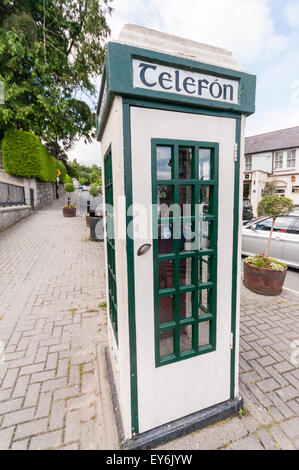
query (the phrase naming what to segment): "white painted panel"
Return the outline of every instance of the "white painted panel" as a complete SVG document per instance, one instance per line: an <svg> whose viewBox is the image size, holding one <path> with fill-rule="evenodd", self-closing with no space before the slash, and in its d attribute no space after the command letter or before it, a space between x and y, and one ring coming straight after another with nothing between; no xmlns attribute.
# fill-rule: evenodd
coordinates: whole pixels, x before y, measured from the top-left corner
<svg viewBox="0 0 299 470"><path fill-rule="evenodd" d="M138 59L133 59L133 86L137 88L148 89L161 92L172 93L180 95L217 101L238 104L239 86L238 81L197 72L189 71L183 69L171 67Z"/></svg>
<svg viewBox="0 0 299 470"><path fill-rule="evenodd" d="M129 340L128 301L127 277L126 246L126 239L121 230L121 226L126 226L125 218L124 167L123 138L123 106L121 97L115 97L103 135L101 142L102 165L104 169L103 158L111 145L111 149L113 166L113 186L115 225L115 249L116 269L117 291L117 308L119 341L117 346L109 315L109 305L107 310L109 349L117 388L125 435L126 439L131 437L131 414L130 391L130 363ZM106 275L106 283L107 301L109 304L108 285L108 280ZM102 171L103 181L103 189L105 186L105 178L104 171ZM105 258L107 267L107 262L106 243L105 244ZM105 194L103 190L103 198L105 201ZM103 225L106 226L106 220Z"/></svg>
<svg viewBox="0 0 299 470"><path fill-rule="evenodd" d="M131 108L133 198L134 202L151 208L152 195L151 182L151 138L157 138L215 142L219 142L219 205L217 321L217 348L214 352L155 369L155 362L153 286L153 256L151 251L141 257L135 256L135 289L136 311L137 355L139 414L140 433L147 430L229 399L230 391L230 353L232 262L233 234L234 167L235 120L230 119L139 108ZM142 240L135 240L134 244L135 254L142 243L151 243L151 226L148 235Z"/></svg>

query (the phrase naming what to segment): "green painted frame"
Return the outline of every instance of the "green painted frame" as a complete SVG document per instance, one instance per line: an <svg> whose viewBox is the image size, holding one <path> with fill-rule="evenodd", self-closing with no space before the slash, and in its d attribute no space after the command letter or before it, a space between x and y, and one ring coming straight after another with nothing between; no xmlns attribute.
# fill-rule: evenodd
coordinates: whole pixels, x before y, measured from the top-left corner
<svg viewBox="0 0 299 470"><path fill-rule="evenodd" d="M195 108L208 109L215 111L224 111L241 113L247 116L255 112L255 104L256 76L236 70L235 70L204 63L150 50L143 49L115 42L109 42L107 46L103 75L97 110L97 134L99 141L102 135L112 102L115 95L126 97L133 99L146 99L163 102L170 104L193 106ZM133 74L132 59L139 59L164 65L195 72L211 74L217 77L221 77L239 81L239 104L234 104L180 95L173 93L167 93L133 87ZM106 99L103 100L105 86L107 91ZM101 117L99 121L99 113Z"/></svg>
<svg viewBox="0 0 299 470"><path fill-rule="evenodd" d="M156 236L159 224L157 214L153 210L153 247L154 269L154 304L155 326L155 359L156 367L159 367L200 355L216 351L216 328L217 320L216 316L217 296L217 255L218 233L218 211L219 143L161 139L152 139L151 151L152 173L152 206L157 208L157 185L170 185L174 187L173 196L173 204L178 203L178 190L180 186L190 186L194 188L193 205L199 198L199 187L204 186L213 186L213 215L202 216L202 220L213 223L211 242L213 248L206 250L199 250L180 253L178 239L173 242L174 248L173 253L158 255L158 241ZM156 147L161 145L173 147L173 169L175 173L172 179L167 181L157 180L157 170ZM193 178L181 180L178 176L179 147L193 147ZM199 149L211 149L213 156L213 179L205 181L198 179L198 158ZM174 285L172 289L159 290L159 261L174 261ZM174 295L174 321L167 324L160 325L159 316L159 297ZM181 259L193 258L192 286L185 287L179 286L179 263ZM160 333L173 330L174 355L160 358ZM179 303L177 299L179 294L192 293L192 317L180 321ZM212 260L210 273L212 281L204 283L198 283L198 268L199 260L205 256L211 256ZM193 331L192 338L192 350L180 353L179 349L180 333L180 328L186 326L192 326ZM198 300L198 293L206 289L212 289L214 293L212 297L210 312L198 316L199 301ZM211 322L210 331L209 345L198 347L198 330L199 324L207 321ZM195 216L184 218L185 222L195 222ZM167 222L174 222L174 217L167 219ZM163 218L159 221L163 224Z"/></svg>
<svg viewBox="0 0 299 470"><path fill-rule="evenodd" d="M235 398L235 366L236 344L236 325L237 297L236 293L237 279L238 253L239 249L238 242L239 221L240 171L240 156L241 122L242 114L235 112L208 109L204 108L194 108L189 106L155 101L135 99L123 97L123 128L124 150L124 176L127 214L129 208L133 201L132 194L132 173L131 150L131 125L130 110L131 106L152 109L156 109L179 112L229 118L235 120L236 130L236 137L235 141L238 146L237 156L235 164L234 213L233 240L233 255L232 264L233 268L232 293L231 331L234 339L231 351L231 365L230 398ZM127 249L128 302L129 307L130 357L131 399L131 421L132 435L139 434L138 403L137 359L136 340L135 297L134 254L134 242L127 237L126 245ZM127 215L126 219L127 226L132 220L132 216Z"/></svg>
<svg viewBox="0 0 299 470"><path fill-rule="evenodd" d="M112 165L112 156L111 145L109 148L105 153L103 161L104 167L105 199L106 222L107 230L106 228L106 240L107 262L108 291L109 297L109 309L110 319L113 329L117 345L118 343L118 323L117 300L116 266L115 261L115 248L114 225L114 214L110 212L112 206L114 208ZM107 203L109 206L109 212L106 208ZM108 236L111 230L112 237ZM109 224L109 231L108 229Z"/></svg>

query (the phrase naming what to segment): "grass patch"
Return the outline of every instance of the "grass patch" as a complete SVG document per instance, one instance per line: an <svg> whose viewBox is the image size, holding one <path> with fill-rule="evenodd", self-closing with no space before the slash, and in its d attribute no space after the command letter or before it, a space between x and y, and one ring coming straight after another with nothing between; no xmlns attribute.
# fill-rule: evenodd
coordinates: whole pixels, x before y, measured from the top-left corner
<svg viewBox="0 0 299 470"><path fill-rule="evenodd" d="M107 302L102 302L98 304L98 307L104 309L108 308L107 307Z"/></svg>
<svg viewBox="0 0 299 470"><path fill-rule="evenodd" d="M3 228L0 228L0 232L4 232L8 230L14 226L16 224L12 224L8 226Z"/></svg>

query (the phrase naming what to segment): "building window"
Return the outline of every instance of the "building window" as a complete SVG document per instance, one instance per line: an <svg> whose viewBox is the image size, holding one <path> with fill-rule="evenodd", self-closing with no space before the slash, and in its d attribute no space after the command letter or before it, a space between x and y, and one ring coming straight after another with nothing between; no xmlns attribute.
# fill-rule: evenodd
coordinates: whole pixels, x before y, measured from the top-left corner
<svg viewBox="0 0 299 470"><path fill-rule="evenodd" d="M274 156L274 169L282 169L283 167L283 152L276 152Z"/></svg>
<svg viewBox="0 0 299 470"><path fill-rule="evenodd" d="M249 156L245 156L245 171L252 171L252 157L251 155Z"/></svg>
<svg viewBox="0 0 299 470"><path fill-rule="evenodd" d="M295 168L296 164L296 150L294 149L287 151L287 167L288 169Z"/></svg>

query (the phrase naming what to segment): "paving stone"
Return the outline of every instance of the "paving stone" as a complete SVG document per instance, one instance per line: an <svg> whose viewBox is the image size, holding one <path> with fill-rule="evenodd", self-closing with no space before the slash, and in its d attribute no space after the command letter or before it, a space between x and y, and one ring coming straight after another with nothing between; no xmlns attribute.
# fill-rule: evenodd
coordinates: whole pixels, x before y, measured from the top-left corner
<svg viewBox="0 0 299 470"><path fill-rule="evenodd" d="M24 409L6 414L4 417L3 423L3 427L5 427L20 423L23 423L31 420L33 417L35 409L33 408L27 408L29 409Z"/></svg>
<svg viewBox="0 0 299 470"><path fill-rule="evenodd" d="M31 439L30 448L32 450L46 450L55 449L60 446L61 446L62 440L62 430L57 430L59 431L54 431L43 434L40 435Z"/></svg>
<svg viewBox="0 0 299 470"><path fill-rule="evenodd" d="M12 411L18 410L22 405L22 398L17 398L19 399L16 399L0 402L0 415L3 414L9 413Z"/></svg>
<svg viewBox="0 0 299 470"><path fill-rule="evenodd" d="M38 407L35 416L35 418L40 418L48 416L50 413L51 402L52 396L52 392L45 392L47 393L42 393L40 394Z"/></svg>
<svg viewBox="0 0 299 470"><path fill-rule="evenodd" d="M47 371L33 374L31 378L31 383L38 382L40 382L47 383L45 382L50 380L48 379L53 379L55 376L55 371L51 370L53 371Z"/></svg>
<svg viewBox="0 0 299 470"><path fill-rule="evenodd" d="M261 379L260 375L255 372L256 371L251 371L240 375L242 382L246 383L244 384L249 384L254 383Z"/></svg>
<svg viewBox="0 0 299 470"><path fill-rule="evenodd" d="M79 441L80 439L80 411L78 410L74 410L69 412L68 412L66 416L65 435L64 439L65 443L66 444L67 444L74 441Z"/></svg>
<svg viewBox="0 0 299 470"><path fill-rule="evenodd" d="M257 384L260 389L264 392L269 392L275 390L277 390L280 386L274 379L270 378L262 381L259 381Z"/></svg>
<svg viewBox="0 0 299 470"><path fill-rule="evenodd" d="M22 397L26 394L26 390L29 382L30 377L28 376L23 376L18 378L16 383L12 397L13 398Z"/></svg>
<svg viewBox="0 0 299 470"><path fill-rule="evenodd" d="M277 394L279 395L282 400L286 402L295 398L299 398L299 390L294 388L292 385L288 385L288 386L282 388L278 390L277 389Z"/></svg>
<svg viewBox="0 0 299 470"><path fill-rule="evenodd" d="M24 404L24 408L29 407L36 406L39 398L40 391L41 385L40 383L35 383L37 384L30 384L26 393L26 396Z"/></svg>
<svg viewBox="0 0 299 470"><path fill-rule="evenodd" d="M275 444L275 442L271 436L267 431L266 429L259 429L261 430L257 430L257 434L263 446L266 450L276 450L277 448L277 446Z"/></svg>
<svg viewBox="0 0 299 470"><path fill-rule="evenodd" d="M46 419L40 419L21 424L20 423L17 427L15 435L15 440L20 439L31 436L39 434L46 431L47 430L47 426L48 420Z"/></svg>
<svg viewBox="0 0 299 470"><path fill-rule="evenodd" d="M264 450L264 449L260 442L254 435L250 435L250 436L244 438L240 440L235 442L226 448L229 450Z"/></svg>
<svg viewBox="0 0 299 470"><path fill-rule="evenodd" d="M0 428L0 450L8 450L10 445L11 440L13 435L14 429L14 427L9 427L9 428L1 430Z"/></svg>
<svg viewBox="0 0 299 470"><path fill-rule="evenodd" d="M295 448L292 442L291 441L282 430L280 426L276 425L272 427L271 427L270 431L272 436L279 446L281 450L294 450Z"/></svg>
<svg viewBox="0 0 299 470"><path fill-rule="evenodd" d="M285 421L280 425L283 430L287 435L290 439L292 439L299 438L299 417L295 417L297 418L290 419L289 421Z"/></svg>
<svg viewBox="0 0 299 470"><path fill-rule="evenodd" d="M42 391L44 392L58 389L66 386L67 382L67 378L65 377L63 378L61 378L47 381L42 384Z"/></svg>
<svg viewBox="0 0 299 470"><path fill-rule="evenodd" d="M14 386L18 375L19 369L11 369L9 370L8 370L4 379L1 387L2 389L15 387Z"/></svg>
<svg viewBox="0 0 299 470"><path fill-rule="evenodd" d="M11 450L27 450L29 441L29 439L22 439L24 440L19 440L12 443Z"/></svg>
<svg viewBox="0 0 299 470"><path fill-rule="evenodd" d="M53 430L65 427L64 426L64 416L65 418L66 409L65 402L61 400L62 401L54 402L52 406L49 425L49 430Z"/></svg>

